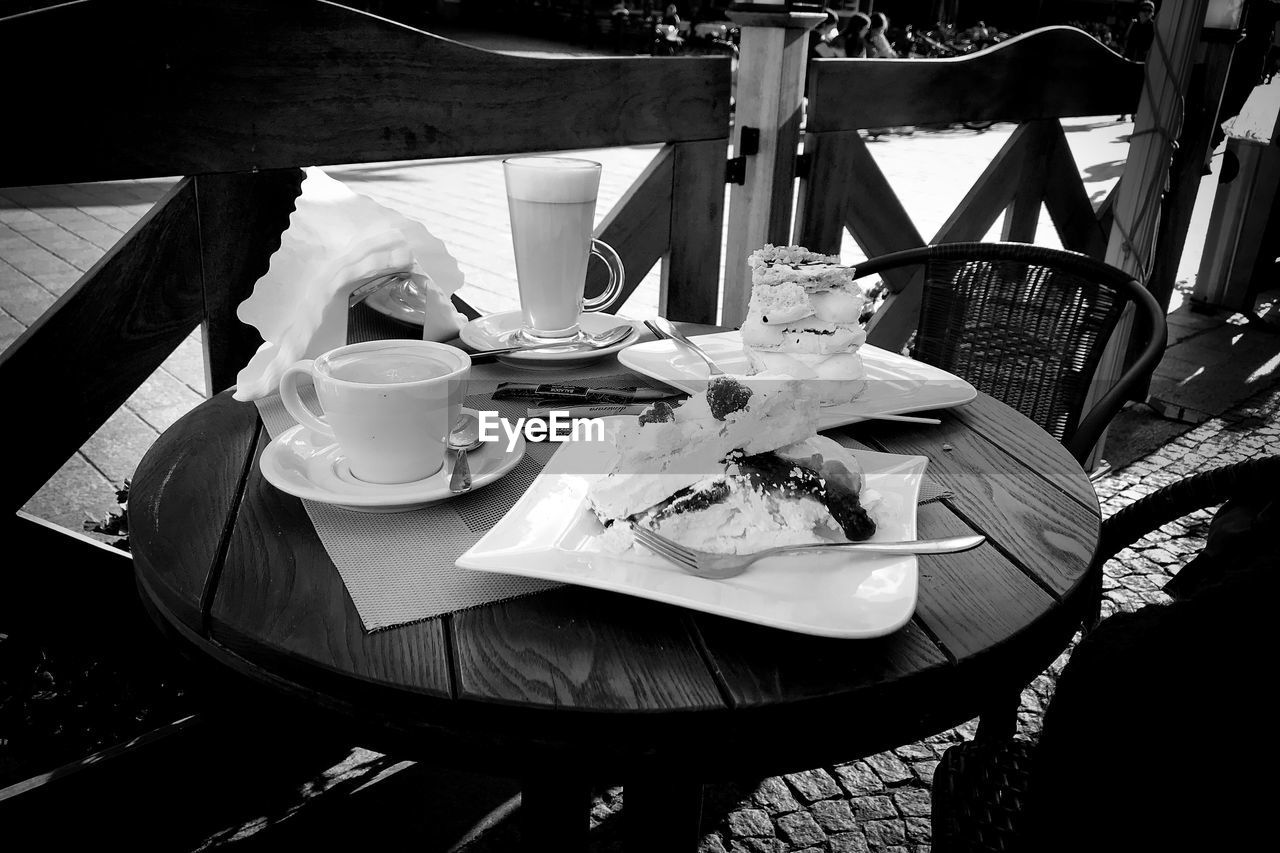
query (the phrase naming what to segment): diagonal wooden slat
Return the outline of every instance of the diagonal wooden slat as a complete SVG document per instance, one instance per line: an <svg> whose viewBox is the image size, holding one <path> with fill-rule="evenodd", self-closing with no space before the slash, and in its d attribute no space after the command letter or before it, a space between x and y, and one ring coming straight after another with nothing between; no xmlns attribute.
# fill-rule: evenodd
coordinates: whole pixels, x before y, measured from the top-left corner
<svg viewBox="0 0 1280 853"><path fill-rule="evenodd" d="M1025 169L1030 147L1034 142L1037 133L1035 124L1022 124L1015 130L934 236L931 244L981 240L992 227L1002 212L1015 197Z"/></svg>
<svg viewBox="0 0 1280 853"><path fill-rule="evenodd" d="M701 323L716 323L719 298L722 235L724 220L724 177L725 145L717 140L703 142L688 142L675 144L675 163L670 214L670 251L665 265L660 307L662 315L674 320ZM743 258L729 258L728 263L745 263Z"/></svg>
<svg viewBox="0 0 1280 853"><path fill-rule="evenodd" d="M934 237L932 243L957 242L981 240L990 229L1002 211L1014 199L1027 154L1027 145L1036 132L1031 125L1021 125L1008 139ZM868 324L868 343L896 352L901 350L917 326L923 290L923 272L906 270L908 277L905 285L888 297ZM876 205L862 205L865 219L870 219Z"/></svg>
<svg viewBox="0 0 1280 853"><path fill-rule="evenodd" d="M626 274L625 287L614 303L614 307L622 305L634 291L641 280L663 256L670 245L672 196L675 153L671 146L665 146L654 158L596 229L596 237L612 246L618 253ZM588 267L586 294L590 296L600 292L607 283L604 265L593 261Z"/></svg>
<svg viewBox="0 0 1280 853"><path fill-rule="evenodd" d="M205 319L204 342L207 391L211 394L230 386L262 341L254 328L240 321L235 314L238 305L250 295L255 282L267 271L270 257L278 248L301 188L303 173L300 168L262 172L197 176L196 181L200 228Z"/></svg>
<svg viewBox="0 0 1280 853"><path fill-rule="evenodd" d="M0 510L14 512L106 421L199 323L204 313L199 284L201 277L194 183L190 179L181 181L0 357L0 380L10 401L21 401L26 417L6 416L2 436L6 447L22 447L7 467Z"/></svg>
<svg viewBox="0 0 1280 853"><path fill-rule="evenodd" d="M1002 240L1012 242L1034 243L1048 174L1047 155L1055 140L1054 131L1061 134L1061 127L1057 119L1045 119L1027 123L1028 137L1024 144L1024 155L1012 202L1006 209L1002 226Z"/></svg>
<svg viewBox="0 0 1280 853"><path fill-rule="evenodd" d="M1100 259L1105 247L1105 230L1099 222L1103 209L1096 213L1079 177L1079 171L1060 124L1046 153L1046 179L1044 189L1044 205L1052 220L1064 247Z"/></svg>

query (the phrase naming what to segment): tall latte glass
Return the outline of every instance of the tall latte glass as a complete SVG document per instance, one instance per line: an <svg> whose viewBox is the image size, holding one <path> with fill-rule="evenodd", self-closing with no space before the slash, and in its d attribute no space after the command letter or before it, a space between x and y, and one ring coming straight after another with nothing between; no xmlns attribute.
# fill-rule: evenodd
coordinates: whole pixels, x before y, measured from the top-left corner
<svg viewBox="0 0 1280 853"><path fill-rule="evenodd" d="M623 287L624 271L618 255L608 244L592 238L595 208L602 166L592 161L558 157L521 157L503 161L523 322L519 337L531 342L559 341L579 335L578 316L585 311L599 311L606 307ZM591 256L599 257L609 267L609 284L600 295L584 301L587 266Z"/></svg>

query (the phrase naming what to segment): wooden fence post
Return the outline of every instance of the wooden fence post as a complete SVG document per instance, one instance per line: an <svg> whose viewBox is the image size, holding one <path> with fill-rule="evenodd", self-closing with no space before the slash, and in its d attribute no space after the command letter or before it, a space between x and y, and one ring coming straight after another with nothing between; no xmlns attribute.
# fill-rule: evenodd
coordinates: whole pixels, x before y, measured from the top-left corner
<svg viewBox="0 0 1280 853"><path fill-rule="evenodd" d="M742 183L731 183L725 265L725 278L720 323L735 327L744 319L751 285L746 266L747 254L765 243L788 244L791 225L795 168L803 109L808 31L826 18L822 11L792 11L780 0L765 1L731 6L727 16L742 28L735 108L734 155L742 158Z"/></svg>
<svg viewBox="0 0 1280 853"><path fill-rule="evenodd" d="M1209 0L1166 0L1156 19L1156 36L1146 60L1145 80L1124 171L1116 191L1114 213L1105 259L1111 265L1130 272L1146 287L1150 279L1161 200L1169 173L1178 129L1181 125L1193 63L1199 46ZM1114 384L1125 368L1124 362L1133 320L1131 307L1121 320L1098 365L1085 411ZM1106 437L1104 432L1085 468L1092 471L1100 461Z"/></svg>

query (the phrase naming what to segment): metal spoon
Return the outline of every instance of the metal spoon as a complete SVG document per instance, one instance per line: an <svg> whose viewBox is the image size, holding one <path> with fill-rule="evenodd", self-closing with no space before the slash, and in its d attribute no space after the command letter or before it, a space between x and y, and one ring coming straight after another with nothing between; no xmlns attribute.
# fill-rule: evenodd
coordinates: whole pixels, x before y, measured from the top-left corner
<svg viewBox="0 0 1280 853"><path fill-rule="evenodd" d="M619 343L633 332L633 327L629 324L622 324L595 335L584 333L569 340L557 343L521 345L473 352L470 354L472 359L483 357L519 353L570 351L588 351L605 348Z"/></svg>
<svg viewBox="0 0 1280 853"><path fill-rule="evenodd" d="M449 486L451 493L464 493L470 490L472 483L467 453L480 445L478 419L472 415L464 413L459 416L448 438L448 448L454 452L454 459Z"/></svg>
<svg viewBox="0 0 1280 853"><path fill-rule="evenodd" d="M695 344L669 321L661 317L657 317L652 321L644 321L657 337L670 339L683 345L703 360L708 367L710 377L725 375L725 371L718 366L705 351Z"/></svg>

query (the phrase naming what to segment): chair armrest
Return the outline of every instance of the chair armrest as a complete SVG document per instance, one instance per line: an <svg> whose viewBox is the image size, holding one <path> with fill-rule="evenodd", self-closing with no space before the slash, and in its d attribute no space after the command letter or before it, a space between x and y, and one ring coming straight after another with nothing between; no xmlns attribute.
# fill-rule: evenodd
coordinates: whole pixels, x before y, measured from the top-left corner
<svg viewBox="0 0 1280 853"><path fill-rule="evenodd" d="M1274 495L1280 478L1280 454L1224 466L1192 476L1166 486L1119 511L1104 522L1097 557L1098 562L1104 562L1148 533L1195 510L1214 506L1233 498L1254 495Z"/></svg>

